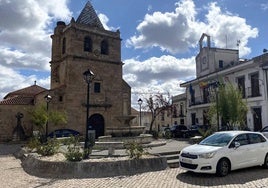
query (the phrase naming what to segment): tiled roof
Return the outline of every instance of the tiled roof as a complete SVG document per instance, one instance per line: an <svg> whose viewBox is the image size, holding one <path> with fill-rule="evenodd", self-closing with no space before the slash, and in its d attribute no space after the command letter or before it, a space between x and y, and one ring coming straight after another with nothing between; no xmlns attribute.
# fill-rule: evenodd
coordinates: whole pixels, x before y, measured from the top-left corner
<svg viewBox="0 0 268 188"><path fill-rule="evenodd" d="M33 85L29 87L28 87L12 92L8 94L4 97L4 100L0 101L0 105L29 105L34 103L34 99L35 95L36 95L42 92L48 90L37 85Z"/></svg>
<svg viewBox="0 0 268 188"><path fill-rule="evenodd" d="M79 23L91 26L100 28L104 29L103 25L102 24L93 7L89 1L88 1L84 8L80 14L76 22Z"/></svg>
<svg viewBox="0 0 268 188"><path fill-rule="evenodd" d="M47 89L44 88L37 85L33 85L28 87L12 92L7 94L4 98L5 99L9 98L9 97L21 95L28 96L35 96L37 94L47 90Z"/></svg>
<svg viewBox="0 0 268 188"><path fill-rule="evenodd" d="M34 97L30 96L12 96L12 97L5 99L2 101L0 101L0 105L29 105L34 104Z"/></svg>

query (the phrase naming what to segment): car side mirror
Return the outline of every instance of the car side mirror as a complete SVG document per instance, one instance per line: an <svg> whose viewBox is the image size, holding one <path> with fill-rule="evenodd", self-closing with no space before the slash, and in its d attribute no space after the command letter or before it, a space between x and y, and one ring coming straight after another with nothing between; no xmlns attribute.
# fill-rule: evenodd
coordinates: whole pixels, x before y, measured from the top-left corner
<svg viewBox="0 0 268 188"><path fill-rule="evenodd" d="M240 143L239 142L235 142L234 146L235 145L234 147L235 149L239 147L240 147Z"/></svg>

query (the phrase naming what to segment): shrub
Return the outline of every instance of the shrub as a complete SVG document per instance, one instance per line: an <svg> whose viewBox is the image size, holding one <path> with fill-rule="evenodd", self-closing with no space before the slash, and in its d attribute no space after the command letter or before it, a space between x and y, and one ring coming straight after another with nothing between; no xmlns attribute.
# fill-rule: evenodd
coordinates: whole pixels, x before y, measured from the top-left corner
<svg viewBox="0 0 268 188"><path fill-rule="evenodd" d="M134 159L139 159L144 153L145 155L145 152L141 144L135 142L131 142L126 144L125 145L127 154L128 154L131 159L133 158Z"/></svg>
<svg viewBox="0 0 268 188"><path fill-rule="evenodd" d="M69 140L68 141L67 152L65 154L65 158L69 161L81 161L83 158L84 154L81 150L80 144L79 142L79 138L71 136Z"/></svg>
<svg viewBox="0 0 268 188"><path fill-rule="evenodd" d="M41 144L40 139L38 137L34 136L33 138L32 136L27 144L27 148L29 148L31 150L37 149Z"/></svg>
<svg viewBox="0 0 268 188"><path fill-rule="evenodd" d="M50 156L55 154L59 148L59 144L57 140L58 139L51 139L47 141L48 142L44 144L40 144L37 148L37 153L42 155L43 156Z"/></svg>
<svg viewBox="0 0 268 188"><path fill-rule="evenodd" d="M83 152L81 152L79 148L72 147L71 151L68 147L68 151L65 155L65 158L69 161L75 162L76 161L81 161L83 158Z"/></svg>
<svg viewBox="0 0 268 188"><path fill-rule="evenodd" d="M206 130L198 129L199 133L201 134L202 138L203 139L209 136L215 132L216 132L216 129L212 127Z"/></svg>

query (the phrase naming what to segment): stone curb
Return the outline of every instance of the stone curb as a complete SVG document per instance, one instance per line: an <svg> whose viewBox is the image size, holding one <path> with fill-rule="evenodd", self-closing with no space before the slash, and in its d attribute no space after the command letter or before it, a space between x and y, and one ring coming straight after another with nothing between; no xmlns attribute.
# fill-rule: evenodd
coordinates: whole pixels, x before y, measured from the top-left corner
<svg viewBox="0 0 268 188"><path fill-rule="evenodd" d="M127 176L147 172L164 170L168 168L167 159L164 157L160 157L154 156L146 158L136 159L123 160L107 161L100 162L92 161L68 162L60 162L46 161L38 159L37 155L30 154L22 159L22 167L28 174L44 178L99 178L121 176Z"/></svg>

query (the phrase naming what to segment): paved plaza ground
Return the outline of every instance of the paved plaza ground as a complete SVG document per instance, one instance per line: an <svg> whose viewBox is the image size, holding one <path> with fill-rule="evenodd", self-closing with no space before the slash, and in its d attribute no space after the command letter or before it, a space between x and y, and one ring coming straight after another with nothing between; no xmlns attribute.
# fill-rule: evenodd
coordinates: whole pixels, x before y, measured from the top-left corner
<svg viewBox="0 0 268 188"><path fill-rule="evenodd" d="M260 167L256 167L232 172L226 177L216 177L215 175L197 174L187 172L178 168L167 169L162 171L144 173L131 176L126 176L107 178L70 179L45 179L29 175L22 169L20 160L14 157L13 153L19 150L20 146L12 144L0 144L0 187L7 188L43 188L47 187L58 188L63 187L74 188L78 187L84 188L88 187L97 188L176 188L188 188L203 187L220 188L224 187L233 188L268 188L268 171ZM172 141L166 145L169 147L173 147ZM182 141L174 141L175 145ZM163 150L165 148L161 146Z"/></svg>

